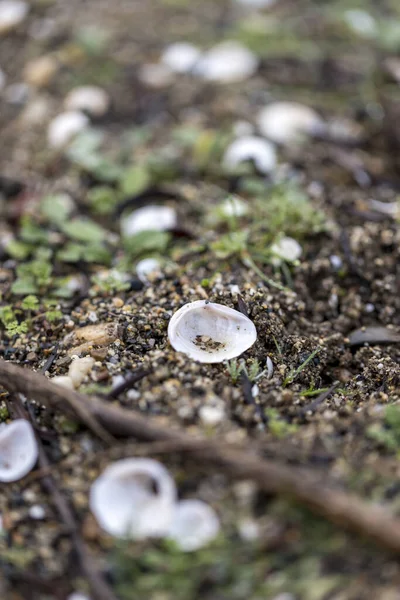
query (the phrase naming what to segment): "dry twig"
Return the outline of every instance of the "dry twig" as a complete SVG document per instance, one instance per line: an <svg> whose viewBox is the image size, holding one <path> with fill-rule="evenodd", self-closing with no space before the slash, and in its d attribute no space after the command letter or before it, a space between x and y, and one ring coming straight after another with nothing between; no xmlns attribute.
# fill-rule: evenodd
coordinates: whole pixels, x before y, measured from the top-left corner
<svg viewBox="0 0 400 600"><path fill-rule="evenodd" d="M152 420L117 406L111 405L99 399L85 396L71 390L62 388L52 383L42 376L0 360L0 384L10 391L22 393L41 402L51 408L74 414L75 418L86 424L86 413L112 435L123 437L132 437L149 442L168 442L172 452L184 451L199 460L221 468L233 478L253 479L259 487L268 493L285 496L294 499L334 523L372 539L388 550L400 554L400 521L383 507L365 502L353 494L349 494L322 481L310 470L281 464L272 460L265 459L254 453L239 447L234 447L209 439L196 439L184 432L155 424ZM76 406L85 406L86 412L76 412Z"/></svg>

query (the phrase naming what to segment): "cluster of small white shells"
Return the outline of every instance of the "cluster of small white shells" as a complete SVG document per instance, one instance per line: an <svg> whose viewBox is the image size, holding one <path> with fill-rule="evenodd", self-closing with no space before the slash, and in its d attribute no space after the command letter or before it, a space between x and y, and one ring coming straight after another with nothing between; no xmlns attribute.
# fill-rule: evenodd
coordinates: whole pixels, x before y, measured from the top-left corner
<svg viewBox="0 0 400 600"><path fill-rule="evenodd" d="M182 306L172 317L169 323L168 330L169 341L175 350L186 354L193 360L204 363L217 363L237 357L253 345L257 338L256 328L251 320L240 312L226 306L204 300L199 300Z"/></svg>
<svg viewBox="0 0 400 600"><path fill-rule="evenodd" d="M122 234L127 237L131 236L144 231L164 231L175 228L177 224L177 215L175 209L167 206L155 205L149 205L138 209L125 216L122 217L120 222Z"/></svg>
<svg viewBox="0 0 400 600"><path fill-rule="evenodd" d="M38 446L32 426L29 422L23 419L17 419L9 424L2 425L0 429L0 482L11 482L19 480L28 474L34 466L38 457Z"/></svg>
<svg viewBox="0 0 400 600"><path fill-rule="evenodd" d="M179 42L171 44L165 48L158 63L151 63L142 65L139 74L139 78L144 84L154 88L162 88L172 84L176 75L190 74L203 80L218 83L231 83L243 81L255 73L259 62L257 56L241 43L231 40L222 42L211 48L207 51L203 52L196 46L188 42Z"/></svg>
<svg viewBox="0 0 400 600"><path fill-rule="evenodd" d="M95 86L83 86L72 89L64 100L64 106L66 110L55 117L49 124L47 132L48 145L52 148L61 150L67 147L79 133L86 129L90 123L89 117L101 117L106 113L110 105L110 98L106 91L99 87Z"/></svg>
<svg viewBox="0 0 400 600"><path fill-rule="evenodd" d="M217 535L219 530L218 518L212 508L198 500L186 500L178 502L176 489L174 481L165 467L155 460L140 458L127 458L116 462L106 468L91 487L89 501L90 508L100 526L108 533L116 537L142 539L150 537L161 538L167 537L174 540L183 551L193 551L205 545Z"/></svg>

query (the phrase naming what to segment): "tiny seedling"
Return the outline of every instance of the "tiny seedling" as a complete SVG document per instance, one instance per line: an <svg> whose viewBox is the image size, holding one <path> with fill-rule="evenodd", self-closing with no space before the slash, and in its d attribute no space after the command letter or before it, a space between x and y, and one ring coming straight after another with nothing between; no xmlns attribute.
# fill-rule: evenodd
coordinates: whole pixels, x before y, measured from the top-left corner
<svg viewBox="0 0 400 600"><path fill-rule="evenodd" d="M284 379L283 383L283 387L285 387L293 382L296 378L313 359L318 353L321 349L320 347L317 347L296 369L291 371L288 376Z"/></svg>

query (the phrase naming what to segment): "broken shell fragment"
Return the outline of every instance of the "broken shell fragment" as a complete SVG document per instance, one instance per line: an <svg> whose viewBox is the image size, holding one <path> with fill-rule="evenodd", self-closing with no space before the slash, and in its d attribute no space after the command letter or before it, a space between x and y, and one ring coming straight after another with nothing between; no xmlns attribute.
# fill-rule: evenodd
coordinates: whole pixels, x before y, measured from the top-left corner
<svg viewBox="0 0 400 600"><path fill-rule="evenodd" d="M33 429L30 423L23 419L17 419L11 423L3 426L0 430L0 482L13 482L22 478L30 472L36 463L38 456L38 448L37 443Z"/></svg>
<svg viewBox="0 0 400 600"><path fill-rule="evenodd" d="M258 123L261 133L269 139L277 143L284 144L288 144L301 141L306 135L314 135L324 130L324 123L321 117L310 107L294 102L277 102L269 105L260 111L258 118Z"/></svg>
<svg viewBox="0 0 400 600"><path fill-rule="evenodd" d="M255 136L244 136L232 142L225 152L223 159L223 166L230 171L234 170L242 163L248 161L253 161L256 168L260 173L266 174L272 172L276 165L276 153L272 144L266 140Z"/></svg>
<svg viewBox="0 0 400 600"><path fill-rule="evenodd" d="M90 508L102 528L111 535L119 537L130 537L136 539L142 539L148 537L162 537L168 534L172 521L176 503L176 491L175 484L168 472L160 463L151 459L144 459L126 458L118 461L107 467L97 480L91 486L89 502Z"/></svg>
<svg viewBox="0 0 400 600"><path fill-rule="evenodd" d="M121 219L121 229L123 234L127 237L134 235L143 231L164 231L175 228L177 224L177 218L176 211L172 208L167 206L149 205L150 206L145 206L134 211Z"/></svg>
<svg viewBox="0 0 400 600"><path fill-rule="evenodd" d="M182 500L176 506L174 516L169 534L169 537L175 541L182 551L194 551L206 545L217 536L220 528L219 520L214 510L207 504L200 500Z"/></svg>
<svg viewBox="0 0 400 600"><path fill-rule="evenodd" d="M240 312L226 306L202 300L184 305L174 314L169 323L168 330L169 341L175 350L186 354L195 361L206 363L215 363L237 357L253 345L257 337L256 329L252 321Z"/></svg>

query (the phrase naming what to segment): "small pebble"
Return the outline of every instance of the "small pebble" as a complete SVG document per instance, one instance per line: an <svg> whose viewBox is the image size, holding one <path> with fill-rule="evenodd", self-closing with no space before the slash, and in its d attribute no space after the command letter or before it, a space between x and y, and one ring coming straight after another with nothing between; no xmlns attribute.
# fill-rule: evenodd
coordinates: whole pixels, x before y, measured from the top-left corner
<svg viewBox="0 0 400 600"><path fill-rule="evenodd" d="M94 365L95 361L92 357L86 356L87 357L77 358L73 359L69 368L68 374L72 381L75 388L78 388L89 373Z"/></svg>
<svg viewBox="0 0 400 600"><path fill-rule="evenodd" d="M209 426L214 426L221 422L225 417L225 413L223 405L219 405L214 406L210 405L204 405L200 407L199 411L199 415L200 419L204 425Z"/></svg>
<svg viewBox="0 0 400 600"><path fill-rule="evenodd" d="M46 514L46 512L43 506L39 505L34 505L29 509L28 513L31 518L35 520L41 520L45 518Z"/></svg>
<svg viewBox="0 0 400 600"><path fill-rule="evenodd" d="M24 81L28 84L38 88L46 87L54 77L58 70L58 63L54 56L43 56L29 61L25 66L23 73Z"/></svg>

